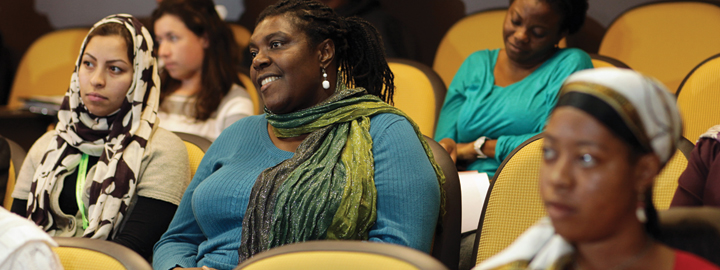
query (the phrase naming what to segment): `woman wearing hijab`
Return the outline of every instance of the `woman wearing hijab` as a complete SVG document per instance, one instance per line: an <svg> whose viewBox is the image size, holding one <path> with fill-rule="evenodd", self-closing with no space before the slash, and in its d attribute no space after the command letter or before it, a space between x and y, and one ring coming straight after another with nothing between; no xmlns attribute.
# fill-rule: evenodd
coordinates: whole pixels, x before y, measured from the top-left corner
<svg viewBox="0 0 720 270"><path fill-rule="evenodd" d="M325 5L313 0L286 0L269 7L260 16L249 45L252 56L251 78L262 94L266 107L265 114L243 118L224 131L208 150L194 177L168 230L155 247L153 267L159 269L206 267L228 269L264 250L291 243L325 239L360 240L395 243L429 252L441 207L441 187L444 178L416 125L400 111L384 102L392 100L394 86L391 73L384 56L379 36L369 23L359 18L342 18Z"/></svg>
<svg viewBox="0 0 720 270"><path fill-rule="evenodd" d="M540 170L540 192L548 215L528 230L506 249L478 265L477 269L720 269L695 255L672 249L655 240L660 234L656 210L652 203L652 186L655 177L673 155L682 132L681 120L673 96L657 81L630 70L606 68L578 72L570 76L563 85L558 103L548 121L543 147L543 160Z"/></svg>
<svg viewBox="0 0 720 270"><path fill-rule="evenodd" d="M153 54L153 41L147 29L129 14L110 15L94 25L83 43L69 87L59 112L57 127L37 140L29 151L18 176L14 193L12 211L33 221L52 236L81 237L111 240L128 247L146 257L150 257L153 245L166 229L189 180L189 167L187 153L181 140L170 132L157 126L157 117L159 80L156 60Z"/></svg>

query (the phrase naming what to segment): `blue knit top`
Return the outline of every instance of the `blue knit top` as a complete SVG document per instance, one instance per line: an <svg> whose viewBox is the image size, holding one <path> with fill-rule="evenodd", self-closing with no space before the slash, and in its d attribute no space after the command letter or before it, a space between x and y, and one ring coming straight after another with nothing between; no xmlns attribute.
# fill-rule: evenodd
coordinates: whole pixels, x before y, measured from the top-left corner
<svg viewBox="0 0 720 270"><path fill-rule="evenodd" d="M163 270L175 267L197 267L206 266L219 269L231 269L238 264L238 254L243 220L253 185L262 171L292 157L293 153L277 149L268 135L267 121L263 115L244 118L227 128L209 148L185 193L168 230L154 248L153 268ZM372 151L375 161L375 183L377 190L377 221L369 233L370 241L394 243L429 252L438 217L440 201L440 189L433 169L410 123L403 117L392 114L380 114L371 118L370 134L373 141Z"/></svg>
<svg viewBox="0 0 720 270"><path fill-rule="evenodd" d="M565 79L571 74L576 71L593 67L589 55L581 50L572 48L559 50L532 73L520 81L504 87L495 85L494 69L500 49L478 51L470 55L460 67L449 87L439 118L434 139L438 141L448 137L459 143L471 143L482 136L497 140L494 158L478 159L469 165L467 169L487 173L491 178L500 164L512 150L531 137L541 132L552 109L557 102L560 87Z"/></svg>

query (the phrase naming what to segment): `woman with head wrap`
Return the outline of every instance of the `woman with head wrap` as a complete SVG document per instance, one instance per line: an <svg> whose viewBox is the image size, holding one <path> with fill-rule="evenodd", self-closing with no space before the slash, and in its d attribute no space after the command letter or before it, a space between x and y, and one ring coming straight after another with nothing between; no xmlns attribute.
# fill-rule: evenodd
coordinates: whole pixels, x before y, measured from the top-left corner
<svg viewBox="0 0 720 270"><path fill-rule="evenodd" d="M323 239L364 240L399 244L429 252L441 205L441 186L444 178L416 125L400 111L385 102L393 100L393 76L384 57L380 37L368 22L357 18L342 18L325 5L313 0L286 0L269 7L260 16L249 45L252 56L251 77L262 94L266 109L264 115L243 118L224 131L207 151L167 232L155 247L153 265L155 269L186 268L206 266L219 269L232 269L240 262L264 250L291 243Z"/></svg>
<svg viewBox="0 0 720 270"><path fill-rule="evenodd" d="M157 126L158 91L159 83L156 60L153 54L153 41L147 29L130 15L119 14L106 17L92 28L82 45L74 73L59 112L57 127L37 140L29 151L18 176L14 193L13 212L29 218L53 236L82 237L111 240L126 246L148 258L152 252L152 246L166 229L189 180L188 157L183 143L177 136Z"/></svg>
<svg viewBox="0 0 720 270"><path fill-rule="evenodd" d="M657 81L630 70L609 68L583 71L571 75L564 83L558 103L548 120L543 147L543 160L540 170L540 191L548 216L529 229L509 247L479 265L477 269L719 269L710 263L691 254L669 248L656 240L660 233L656 211L652 203L652 186L655 177L673 155L681 134L681 120L673 96Z"/></svg>

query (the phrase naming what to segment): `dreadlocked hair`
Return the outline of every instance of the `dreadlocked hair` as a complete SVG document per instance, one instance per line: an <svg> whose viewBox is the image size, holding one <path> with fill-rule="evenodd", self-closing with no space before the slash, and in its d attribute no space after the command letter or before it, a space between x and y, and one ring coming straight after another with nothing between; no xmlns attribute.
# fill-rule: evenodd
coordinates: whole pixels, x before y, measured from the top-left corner
<svg viewBox="0 0 720 270"><path fill-rule="evenodd" d="M329 7L319 2L311 0L283 0L264 10L259 16L256 25L267 17L287 15L291 22L308 36L314 47L327 39L331 39L335 45L335 56L343 80L348 86L363 87L368 93L379 97L387 103L392 104L394 92L394 76L387 63L381 38L377 30L368 22L358 17L342 18Z"/></svg>

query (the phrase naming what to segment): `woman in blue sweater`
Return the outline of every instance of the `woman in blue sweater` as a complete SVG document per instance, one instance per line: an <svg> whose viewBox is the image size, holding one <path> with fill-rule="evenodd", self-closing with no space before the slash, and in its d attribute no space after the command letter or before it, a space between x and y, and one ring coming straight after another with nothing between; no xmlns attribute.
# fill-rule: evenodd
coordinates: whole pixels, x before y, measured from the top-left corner
<svg viewBox="0 0 720 270"><path fill-rule="evenodd" d="M155 247L153 266L157 269L204 267L230 269L256 253L284 244L322 239L365 240L400 244L428 252L442 203L441 186L444 179L417 127L401 112L385 103L392 101L394 85L377 32L367 21L355 18L343 19L326 6L312 0L286 0L268 8L260 16L249 46L252 57L251 78L262 93L266 108L265 115L246 117L227 128L208 150L186 192L169 229Z"/></svg>
<svg viewBox="0 0 720 270"><path fill-rule="evenodd" d="M435 137L457 162L467 165L467 169L487 173L491 178L502 161L515 147L541 131L551 110L557 101L558 91L565 78L576 71L592 67L590 56L578 49L558 49L558 43L562 38L579 30L584 21L588 5L586 0L512 0L503 27L504 49L478 51L469 56L461 66L449 87L436 130Z"/></svg>

